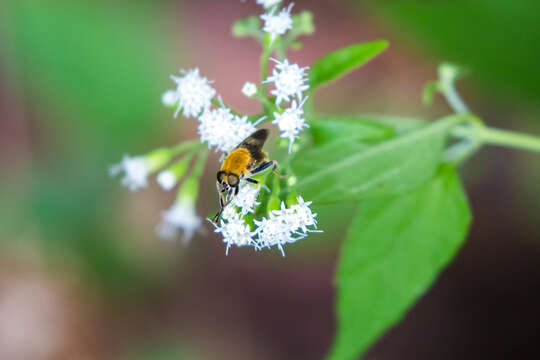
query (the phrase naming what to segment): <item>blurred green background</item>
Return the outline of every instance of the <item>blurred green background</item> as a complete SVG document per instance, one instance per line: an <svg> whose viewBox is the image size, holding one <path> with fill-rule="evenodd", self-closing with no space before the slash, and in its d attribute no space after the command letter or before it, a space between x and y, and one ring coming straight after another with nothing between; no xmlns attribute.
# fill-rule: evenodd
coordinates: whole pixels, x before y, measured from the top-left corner
<svg viewBox="0 0 540 360"><path fill-rule="evenodd" d="M154 186L133 194L108 177L107 168L125 153L138 154L196 136L194 122L176 118L159 104L161 93L172 86L168 76L182 68L200 67L229 105L250 114L258 111L257 105L239 93L243 82L258 80L258 47L253 41L232 39L230 28L235 19L261 11L254 1L104 1L2 0L0 10L0 359L319 359L329 347L334 329L332 279L337 251L352 208L318 207L323 236L314 236L290 248L285 260L277 253L255 253L241 248L225 258L223 245L210 232L195 238L189 246L161 241L152 233L161 213L174 199ZM323 89L317 97L317 109L328 114L382 113L433 119L450 111L440 98L432 108L424 108L420 101L423 84L436 78L437 63L448 60L468 67L470 76L457 85L471 108L491 125L540 135L540 30L538 1L469 0L296 1L294 11L309 9L315 14L316 33L289 57L307 66L330 50L355 42L384 38L391 41L390 50L341 82ZM540 163L536 155L500 149L484 149L463 168L475 216L469 241L453 264L399 326L392 330L368 353L367 358L392 359L474 358L482 355L507 359L509 354L530 358L538 357L539 314L537 304L540 297L539 205ZM213 176L218 159L214 156L207 166L199 208L201 215L215 211Z"/></svg>

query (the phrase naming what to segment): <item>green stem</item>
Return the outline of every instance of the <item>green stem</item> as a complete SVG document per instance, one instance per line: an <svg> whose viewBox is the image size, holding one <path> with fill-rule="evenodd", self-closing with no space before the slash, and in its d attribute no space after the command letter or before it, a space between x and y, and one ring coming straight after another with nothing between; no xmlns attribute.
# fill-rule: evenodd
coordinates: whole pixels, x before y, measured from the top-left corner
<svg viewBox="0 0 540 360"><path fill-rule="evenodd" d="M263 106L264 111L265 109L265 113L268 117L269 116L274 112L277 112L278 110L276 106L265 96L259 96L259 98Z"/></svg>
<svg viewBox="0 0 540 360"><path fill-rule="evenodd" d="M483 126L479 127L463 126L459 126L452 130L452 135L457 137L466 138L477 138L480 143L494 145L504 146L523 150L527 150L536 152L540 152L540 137L531 135Z"/></svg>
<svg viewBox="0 0 540 360"><path fill-rule="evenodd" d="M267 46L265 46L260 58L261 78L262 85L261 86L262 89L266 90L266 85L264 82L266 79L268 75L268 61L270 56L272 52L272 48ZM266 91L263 91L263 94L266 95Z"/></svg>
<svg viewBox="0 0 540 360"><path fill-rule="evenodd" d="M443 159L445 163L460 164L463 162L475 153L481 146L481 144L478 139L467 136L460 141L454 144L446 149L443 155Z"/></svg>
<svg viewBox="0 0 540 360"><path fill-rule="evenodd" d="M304 109L306 121L310 124L314 118L316 118L315 110L314 105L314 91L309 91L307 95L305 95L309 97L308 98L304 105Z"/></svg>
<svg viewBox="0 0 540 360"><path fill-rule="evenodd" d="M447 158L451 160L459 160L469 156L484 144L496 145L537 152L540 152L540 137L504 130L488 127L478 118L469 112L468 107L458 94L455 87L455 83L458 73L458 68L449 64L442 64L439 68L439 82L440 90L446 99L450 107L458 114L465 116L467 124L458 126L452 130L451 134L457 137L464 138L461 142L453 146L446 151Z"/></svg>
<svg viewBox="0 0 540 360"><path fill-rule="evenodd" d="M241 114L225 104L225 103L216 98L213 98L211 101L212 105L213 105L220 108L224 106L230 110L233 115L237 115L240 116Z"/></svg>
<svg viewBox="0 0 540 360"><path fill-rule="evenodd" d="M264 81L268 78L268 64L269 58L272 52L272 47L267 44L266 40L263 44L263 51L261 55L260 61L261 75L261 87L259 93L259 98L261 102L264 111L267 115L271 114L271 108L267 105L270 103L267 97L267 85Z"/></svg>
<svg viewBox="0 0 540 360"><path fill-rule="evenodd" d="M198 180L202 174L208 155L209 150L206 148L200 152L193 168L193 171L192 173Z"/></svg>
<svg viewBox="0 0 540 360"><path fill-rule="evenodd" d="M470 111L467 106L461 98L455 88L454 80L450 81L442 82L442 86L443 90L442 92L452 110L457 113L466 113Z"/></svg>
<svg viewBox="0 0 540 360"><path fill-rule="evenodd" d="M179 154L184 151L194 148L198 147L198 145L203 145L197 140L189 140L191 141L186 141L182 142L177 145L170 148L170 150L172 154L172 156L175 156Z"/></svg>
<svg viewBox="0 0 540 360"><path fill-rule="evenodd" d="M444 151L443 158L444 162L454 164L456 165L461 163L468 158L475 152L476 152L481 145L478 135L478 129L483 126L483 123L476 117L472 114L468 113L456 113L445 118L456 120L456 126L452 128L450 134L455 137L461 138L459 141L451 145Z"/></svg>
<svg viewBox="0 0 540 360"><path fill-rule="evenodd" d="M485 127L478 132L482 141L487 144L504 146L519 149L540 152L540 137L510 131L487 127Z"/></svg>
<svg viewBox="0 0 540 360"><path fill-rule="evenodd" d="M456 66L452 64L446 63L442 63L438 69L439 79L438 83L439 91L443 94L452 110L457 113L468 113L469 111L468 107L459 95L455 87L455 82L461 70Z"/></svg>
<svg viewBox="0 0 540 360"><path fill-rule="evenodd" d="M283 61L285 58L286 60L286 47L282 41L279 41L277 46L276 49L276 53L278 60Z"/></svg>

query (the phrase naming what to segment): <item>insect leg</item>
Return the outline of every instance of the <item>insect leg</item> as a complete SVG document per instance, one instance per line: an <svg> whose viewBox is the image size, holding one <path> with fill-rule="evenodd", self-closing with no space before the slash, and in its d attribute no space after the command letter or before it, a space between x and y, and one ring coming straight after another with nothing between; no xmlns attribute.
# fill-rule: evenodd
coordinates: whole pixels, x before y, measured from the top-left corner
<svg viewBox="0 0 540 360"><path fill-rule="evenodd" d="M259 173L267 169L268 168L273 165L273 161L269 161L267 162L266 162L257 167L250 172L252 176L253 175Z"/></svg>
<svg viewBox="0 0 540 360"><path fill-rule="evenodd" d="M275 160L273 160L272 163L273 163L273 167L272 169L273 173L277 175L278 177L283 178L285 177L285 175L278 172L277 167L278 169L278 162Z"/></svg>
<svg viewBox="0 0 540 360"><path fill-rule="evenodd" d="M222 213L227 204L225 202L225 198L220 192L219 196L220 202L220 209L217 214L216 214L212 220L213 223L217 224Z"/></svg>
<svg viewBox="0 0 540 360"><path fill-rule="evenodd" d="M245 180L248 182L255 184L259 184L259 181L256 180L252 178L246 178Z"/></svg>
<svg viewBox="0 0 540 360"><path fill-rule="evenodd" d="M280 174L277 170L278 165L277 161L273 160L266 162L251 171L251 175L259 173L265 170L270 167L272 167L272 171L275 172L273 173L280 177L284 177L284 175Z"/></svg>

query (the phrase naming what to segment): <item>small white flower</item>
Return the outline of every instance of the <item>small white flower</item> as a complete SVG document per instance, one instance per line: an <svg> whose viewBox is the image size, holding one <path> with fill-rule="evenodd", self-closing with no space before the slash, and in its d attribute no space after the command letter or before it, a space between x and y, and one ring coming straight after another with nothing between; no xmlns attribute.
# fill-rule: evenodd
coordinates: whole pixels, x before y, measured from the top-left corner
<svg viewBox="0 0 540 360"><path fill-rule="evenodd" d="M226 221L222 220L221 221L219 226L215 225L215 233L221 233L223 237L223 242L227 244L226 251L227 256L230 246L235 245L239 247L251 245L256 245L252 237L253 234L250 229L249 225L245 224L244 220L241 218L233 218Z"/></svg>
<svg viewBox="0 0 540 360"><path fill-rule="evenodd" d="M228 205L229 206L226 206L221 215L221 218L227 221L238 219L241 217L240 213L238 212L236 207Z"/></svg>
<svg viewBox="0 0 540 360"><path fill-rule="evenodd" d="M277 246L284 257L284 251L283 246L288 243L293 243L306 237L309 232L322 232L316 229L317 223L315 219L317 214L312 213L310 208L311 202L304 202L301 196L297 198L298 203L287 208L283 202L281 204L281 209L272 211L268 218L254 221L258 228L253 232L256 234L258 246L263 247L268 247Z"/></svg>
<svg viewBox="0 0 540 360"><path fill-rule="evenodd" d="M172 189L175 186L178 179L174 172L170 170L166 170L159 172L157 176L157 181L160 186L165 190L168 191Z"/></svg>
<svg viewBox="0 0 540 360"><path fill-rule="evenodd" d="M242 90L241 90L243 94L247 97L253 97L255 96L257 92L257 85L251 82L246 82L243 86Z"/></svg>
<svg viewBox="0 0 540 360"><path fill-rule="evenodd" d="M280 0L257 0L257 4L263 5L262 6L266 9L267 9L271 7L280 3L282 1Z"/></svg>
<svg viewBox="0 0 540 360"><path fill-rule="evenodd" d="M272 123L277 124L281 132L281 137L289 139L289 147L288 152L291 153L293 143L295 139L304 128L309 127L309 125L305 123L305 119L303 116L303 111L302 107L307 99L305 98L298 106L296 100L293 100L291 106L282 113L274 113L275 120L272 121Z"/></svg>
<svg viewBox="0 0 540 360"><path fill-rule="evenodd" d="M162 104L166 106L167 107L173 107L178 101L177 94L178 93L174 90L170 90L172 89L166 91L162 94L161 99Z"/></svg>
<svg viewBox="0 0 540 360"><path fill-rule="evenodd" d="M293 21L291 15L291 10L294 4L292 2L287 8L283 9L276 15L274 15L276 8L275 8L269 13L265 13L259 17L264 21L263 31L270 33L271 41L271 45L275 39L278 35L282 35L286 33L286 31L292 29L293 25Z"/></svg>
<svg viewBox="0 0 540 360"><path fill-rule="evenodd" d="M268 218L262 218L264 219L254 221L257 226L255 232L257 236L257 242L260 247L268 247L277 246L281 252L283 256L285 256L283 246L288 243L295 242L306 236L301 235L293 236L290 227L283 221L283 217L279 214L271 213Z"/></svg>
<svg viewBox="0 0 540 360"><path fill-rule="evenodd" d="M289 225L293 232L299 232L301 229L303 234L307 234L309 232L313 232L316 231L312 229L308 229L308 226L312 226L316 229L317 227L317 223L316 218L317 214L312 212L309 206L310 206L312 202L304 202L303 198L300 195L297 199L297 204L290 205L290 208L285 211L281 210L284 217L284 222Z"/></svg>
<svg viewBox="0 0 540 360"><path fill-rule="evenodd" d="M178 230L175 226L170 223L162 221L162 222L158 223L155 228L155 232L161 239L166 240L175 240L178 236Z"/></svg>
<svg viewBox="0 0 540 360"><path fill-rule="evenodd" d="M199 75L199 69L195 68L187 71L181 69L182 76L177 76L171 75L171 79L177 84L176 95L176 99L178 104L174 115L175 117L182 108L184 117L197 117L206 108L210 106L211 100L214 96L216 92L210 85L211 82L207 79Z"/></svg>
<svg viewBox="0 0 540 360"><path fill-rule="evenodd" d="M233 198L231 202L227 208L235 206L241 209L241 215L243 216L249 213L253 213L256 206L260 204L257 200L260 188L259 186L253 186L242 180L238 194Z"/></svg>
<svg viewBox="0 0 540 360"><path fill-rule="evenodd" d="M214 110L207 109L199 119L199 123L198 131L202 142L207 142L209 147L214 146L217 150L225 153L230 151L235 148L238 144L251 134L256 131L255 124L249 122L247 116L240 117L232 114L230 109L222 107Z"/></svg>
<svg viewBox="0 0 540 360"><path fill-rule="evenodd" d="M199 118L199 125L198 130L201 142L208 142L209 147L214 146L220 151L225 151L222 149L223 139L229 137L231 132L229 127L232 123L234 116L228 108L221 107L216 109L206 109L203 114Z"/></svg>
<svg viewBox="0 0 540 360"><path fill-rule="evenodd" d="M231 133L227 141L224 141L224 151L229 152L241 143L245 139L250 135L254 133L257 129L254 123L249 122L247 116L235 116L233 120L232 125L230 128Z"/></svg>
<svg viewBox="0 0 540 360"><path fill-rule="evenodd" d="M196 215L195 208L193 201L188 199L179 199L167 210L162 212L162 220L156 227L156 232L162 239L171 240L177 237L178 233L178 230L182 230L183 234L184 242L189 242L193 236L196 230L200 228L201 224L201 218Z"/></svg>
<svg viewBox="0 0 540 360"><path fill-rule="evenodd" d="M266 83L270 82L274 82L275 89L271 91L272 95L276 96L276 104L279 105L284 100L289 103L290 97L296 95L299 102L302 98L302 92L309 89L309 85L304 83L307 81L307 73L308 67L304 67L300 68L298 64L289 64L287 58L281 62L275 59L271 59L277 63L273 70L272 76L268 77L264 82Z"/></svg>
<svg viewBox="0 0 540 360"><path fill-rule="evenodd" d="M124 176L121 181L122 185L126 186L132 191L142 188L147 187L147 180L150 170L149 165L144 156L138 156L132 157L125 155L120 163L113 165L108 169L111 176L115 176L124 171Z"/></svg>

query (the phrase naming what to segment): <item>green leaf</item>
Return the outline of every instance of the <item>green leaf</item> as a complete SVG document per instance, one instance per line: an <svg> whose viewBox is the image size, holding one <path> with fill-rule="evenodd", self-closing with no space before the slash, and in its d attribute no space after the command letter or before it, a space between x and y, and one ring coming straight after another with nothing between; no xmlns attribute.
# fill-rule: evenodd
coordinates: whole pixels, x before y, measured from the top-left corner
<svg viewBox="0 0 540 360"><path fill-rule="evenodd" d="M264 34L261 29L261 25L259 17L254 15L249 17L243 18L238 20L233 24L232 31L233 36L240 38L247 37L253 37L260 41L262 41L264 37Z"/></svg>
<svg viewBox="0 0 540 360"><path fill-rule="evenodd" d="M427 124L426 120L420 118L416 118L400 116L385 115L375 114L363 114L358 116L364 121L369 122L373 122L392 127L396 134L403 134L412 130L418 129Z"/></svg>
<svg viewBox="0 0 540 360"><path fill-rule="evenodd" d="M377 141L393 137L395 134L394 127L360 117L320 117L311 123L310 128L310 132L313 138L313 143L319 145L346 138L353 138L360 141Z"/></svg>
<svg viewBox="0 0 540 360"><path fill-rule="evenodd" d="M401 195L368 200L361 205L352 224L342 249L337 275L338 297L337 303L338 331L329 359L334 360L355 359L389 327L397 322L408 308L428 289L439 273L454 256L465 239L471 218L468 203L459 179L452 168L446 167L440 171L436 177L415 191Z"/></svg>
<svg viewBox="0 0 540 360"><path fill-rule="evenodd" d="M422 92L422 101L425 106L429 106L433 104L434 95L439 88L439 83L436 81L432 81L425 85L425 86Z"/></svg>
<svg viewBox="0 0 540 360"><path fill-rule="evenodd" d="M312 90L323 84L342 76L358 67L363 65L386 49L389 43L384 40L370 42L351 45L335 51L328 54L313 64L309 72L309 82Z"/></svg>
<svg viewBox="0 0 540 360"><path fill-rule="evenodd" d="M305 10L297 14L292 16L293 22L293 28L290 32L291 36L295 38L301 35L310 35L314 33L315 27L313 21L313 14L309 11Z"/></svg>
<svg viewBox="0 0 540 360"><path fill-rule="evenodd" d="M446 139L450 128L459 122L463 117L459 115L453 115L426 126L372 146L359 148L356 143L337 141L300 152L295 157L292 162L293 169L298 177L297 190L307 199L321 203L328 203L396 193L414 188L432 177L441 161Z"/></svg>

